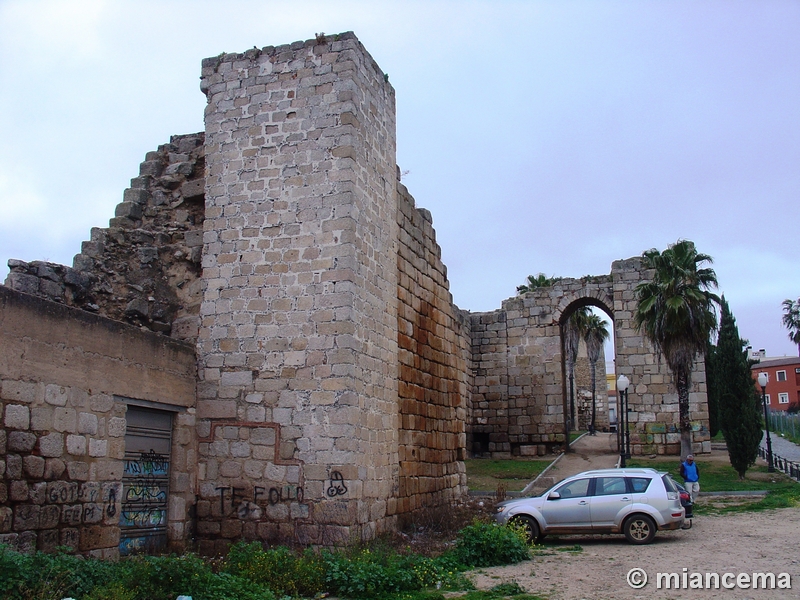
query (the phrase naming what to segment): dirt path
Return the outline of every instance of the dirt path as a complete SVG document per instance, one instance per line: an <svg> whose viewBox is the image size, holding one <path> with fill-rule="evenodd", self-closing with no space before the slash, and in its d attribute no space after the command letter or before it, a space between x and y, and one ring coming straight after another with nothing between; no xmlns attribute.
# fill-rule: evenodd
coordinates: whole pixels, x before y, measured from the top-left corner
<svg viewBox="0 0 800 600"><path fill-rule="evenodd" d="M693 529L673 532L659 532L654 543L646 546L631 546L620 536L563 536L554 540L548 538L545 554L521 564L477 571L474 581L479 589L488 589L499 583L515 581L531 593L540 594L552 600L592 599L709 598L800 598L800 555L796 552L800 535L800 509L781 509L759 513L746 513L729 516L711 516L695 519ZM776 576L783 572L790 573L792 589L663 589L656 587L657 573L677 573L681 576L685 567L688 573L718 573L721 578L726 573L774 572ZM632 589L626 582L626 575L633 568L644 569L650 582L642 589ZM579 552L567 551L576 544L583 549Z"/></svg>
<svg viewBox="0 0 800 600"><path fill-rule="evenodd" d="M539 477L532 488L527 492L535 494L543 491L564 478L589 470L615 467L618 458L615 434L604 433L598 432L595 436L585 435L571 445L571 451L560 457L555 464Z"/></svg>
<svg viewBox="0 0 800 600"><path fill-rule="evenodd" d="M796 551L800 540L800 509L782 509L773 511L716 516L703 516L694 520L692 529L672 532L659 532L654 543L646 546L629 545L622 536L566 536L547 538L544 552L530 561L517 565L479 570L473 579L479 589L488 589L500 583L515 581L528 591L553 600L591 599L734 598L800 598L800 554ZM599 433L595 436L585 436L573 445L573 452L565 455L538 482L536 488L543 489L564 478L586 470L615 467L617 459L615 435ZM716 573L721 577L726 573L775 573L789 573L792 589L745 589L741 587L710 589L666 589L657 585L657 573L677 573L681 578L687 569L687 584L691 573ZM634 568L644 569L649 581L645 588L635 589L627 584L626 575ZM728 461L727 451L716 449L702 459ZM580 552L570 551L577 544ZM736 585L736 578L726 580Z"/></svg>

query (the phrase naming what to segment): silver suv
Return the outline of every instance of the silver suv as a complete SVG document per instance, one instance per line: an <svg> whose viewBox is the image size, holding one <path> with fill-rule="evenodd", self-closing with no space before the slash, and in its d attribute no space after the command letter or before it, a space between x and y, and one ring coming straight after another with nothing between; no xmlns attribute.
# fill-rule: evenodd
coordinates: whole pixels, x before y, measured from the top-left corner
<svg viewBox="0 0 800 600"><path fill-rule="evenodd" d="M646 544L652 542L657 530L674 530L682 527L685 516L676 484L667 473L645 468L626 468L589 471L567 478L537 497L508 500L497 504L495 520L502 524L513 522L525 526L530 542L536 542L547 534L622 533L631 544Z"/></svg>

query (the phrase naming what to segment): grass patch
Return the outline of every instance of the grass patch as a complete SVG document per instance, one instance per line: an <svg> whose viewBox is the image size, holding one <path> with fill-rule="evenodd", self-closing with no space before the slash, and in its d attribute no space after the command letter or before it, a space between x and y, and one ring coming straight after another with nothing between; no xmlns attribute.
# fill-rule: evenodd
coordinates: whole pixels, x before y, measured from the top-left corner
<svg viewBox="0 0 800 600"><path fill-rule="evenodd" d="M476 491L495 491L500 484L504 484L507 491L520 491L546 468L553 461L549 459L534 459L530 460L518 459L501 460L489 459L467 459L465 461L468 489Z"/></svg>
<svg viewBox="0 0 800 600"><path fill-rule="evenodd" d="M727 463L716 461L705 461L701 459L696 460L699 467L701 492L711 492L768 491L766 497L719 497L701 496L695 506L695 514L720 514L733 512L756 511L800 506L800 485L781 473L769 473L767 467L757 466L749 468L744 479L739 479L738 473ZM668 471L676 481L682 482L679 473L679 462L676 457L657 457L653 459L638 457L628 462L628 466L652 468Z"/></svg>
<svg viewBox="0 0 800 600"><path fill-rule="evenodd" d="M446 597L442 593L435 591L429 591L398 594L394 596L386 596L381 600L446 600L489 600L548 600L547 598L537 595L528 594L524 589L515 582L510 582L497 585L489 590L481 591L471 591L461 595L448 594Z"/></svg>
<svg viewBox="0 0 800 600"><path fill-rule="evenodd" d="M560 552L579 553L583 552L583 547L578 544L574 544L576 545L565 547L559 547L555 549Z"/></svg>
<svg viewBox="0 0 800 600"><path fill-rule="evenodd" d="M780 473L769 474L766 467L758 466L751 467L747 472L744 480L740 480L737 472L727 463L719 461L708 461L696 458L700 473L701 492L722 491L748 491L781 489L787 482L793 483ZM672 477L679 483L684 482L679 473L680 462L676 457L657 457L652 459L640 457L628 461L628 467L653 468L669 472Z"/></svg>
<svg viewBox="0 0 800 600"><path fill-rule="evenodd" d="M523 600L547 600L539 596L528 594L524 588L514 581L499 584L493 587L489 590L481 591L472 591L462 596L456 597L462 600L502 600L506 599Z"/></svg>
<svg viewBox="0 0 800 600"><path fill-rule="evenodd" d="M792 443L800 445L800 435L794 435L789 432L782 433L778 432L777 435L782 438L792 442ZM777 434L771 431L771 435L775 435Z"/></svg>
<svg viewBox="0 0 800 600"><path fill-rule="evenodd" d="M585 430L578 430L576 431L570 431L570 443L574 442L577 438L587 433Z"/></svg>

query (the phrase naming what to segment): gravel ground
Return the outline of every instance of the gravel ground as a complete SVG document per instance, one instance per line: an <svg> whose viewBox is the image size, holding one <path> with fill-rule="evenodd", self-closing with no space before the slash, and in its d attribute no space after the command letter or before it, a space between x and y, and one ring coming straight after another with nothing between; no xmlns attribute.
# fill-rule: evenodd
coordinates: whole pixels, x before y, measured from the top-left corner
<svg viewBox="0 0 800 600"><path fill-rule="evenodd" d="M734 598L800 598L800 555L797 550L800 537L800 509L781 509L757 513L746 513L722 516L705 516L694 519L692 529L658 533L653 544L642 546L629 545L622 536L563 536L552 541L549 537L543 554L521 564L476 571L474 581L478 589L488 589L502 582L515 581L531 593L539 594L553 600L589 599ZM761 572L789 573L792 589L722 589L657 589L657 573L678 573L681 577L684 569L689 573L703 573L733 574ZM643 589L633 589L626 582L627 573L634 568L644 569L649 581ZM568 551L577 544L583 550L576 552Z"/></svg>

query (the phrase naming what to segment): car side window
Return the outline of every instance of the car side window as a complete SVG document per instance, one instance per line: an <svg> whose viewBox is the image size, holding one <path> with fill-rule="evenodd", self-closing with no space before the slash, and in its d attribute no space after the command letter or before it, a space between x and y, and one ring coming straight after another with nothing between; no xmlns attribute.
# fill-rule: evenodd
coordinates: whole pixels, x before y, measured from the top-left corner
<svg viewBox="0 0 800 600"><path fill-rule="evenodd" d="M561 498L583 497L588 495L589 485L591 480L587 478L588 479L582 479L570 482L562 486L555 491L559 492Z"/></svg>
<svg viewBox="0 0 800 600"><path fill-rule="evenodd" d="M633 477L628 479L631 483L633 492L636 493L644 493L648 488L650 484L651 480L647 478Z"/></svg>
<svg viewBox="0 0 800 600"><path fill-rule="evenodd" d="M626 485L624 477L599 477L596 479L595 490L595 496L609 495L622 494L626 494Z"/></svg>

